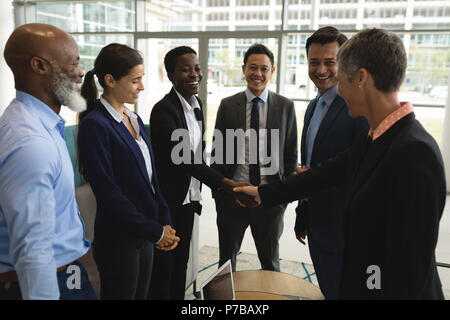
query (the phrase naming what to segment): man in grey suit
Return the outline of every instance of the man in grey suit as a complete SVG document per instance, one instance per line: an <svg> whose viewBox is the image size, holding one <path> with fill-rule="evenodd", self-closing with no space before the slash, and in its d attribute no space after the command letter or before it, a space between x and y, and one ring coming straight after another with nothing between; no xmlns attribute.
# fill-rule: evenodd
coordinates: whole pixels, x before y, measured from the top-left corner
<svg viewBox="0 0 450 320"><path fill-rule="evenodd" d="M273 53L262 44L254 44L246 52L242 69L247 85L246 90L222 100L217 115L212 151L211 166L226 177L241 182L249 182L255 185L277 181L289 175L295 170L297 162L297 129L295 111L293 102L282 96L268 90L267 86L275 70ZM246 208L239 206L231 196L219 191L213 193L216 203L220 255L219 266L231 258L233 270L236 270L236 256L239 251L246 229L250 226L255 243L262 269L279 271L279 239L283 230L283 218L286 204L270 208ZM245 138L239 135L245 131ZM218 134L222 139L216 139ZM230 131L235 134L230 136Z"/></svg>

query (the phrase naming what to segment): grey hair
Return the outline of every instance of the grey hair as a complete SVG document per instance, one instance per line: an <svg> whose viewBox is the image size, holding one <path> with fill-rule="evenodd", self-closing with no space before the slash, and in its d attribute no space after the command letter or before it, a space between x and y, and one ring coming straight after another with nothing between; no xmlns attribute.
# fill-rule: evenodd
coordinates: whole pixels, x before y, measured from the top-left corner
<svg viewBox="0 0 450 320"><path fill-rule="evenodd" d="M375 87L382 92L391 92L398 91L405 77L407 64L407 58L405 49L402 40L396 35L385 30L374 28L364 30L356 34L342 45L338 52L337 57L338 66L347 76L350 82L352 80L359 69L362 68L366 69L374 79Z"/></svg>

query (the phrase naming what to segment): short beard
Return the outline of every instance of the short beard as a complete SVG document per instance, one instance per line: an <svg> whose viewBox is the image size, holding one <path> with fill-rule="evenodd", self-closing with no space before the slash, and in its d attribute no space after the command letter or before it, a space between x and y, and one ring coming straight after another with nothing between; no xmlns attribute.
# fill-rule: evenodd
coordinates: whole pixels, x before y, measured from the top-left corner
<svg viewBox="0 0 450 320"><path fill-rule="evenodd" d="M56 97L60 104L67 107L71 110L75 112L82 112L86 110L86 100L79 94L76 82L64 73L60 67L56 63L52 63L54 74L52 81L52 86Z"/></svg>

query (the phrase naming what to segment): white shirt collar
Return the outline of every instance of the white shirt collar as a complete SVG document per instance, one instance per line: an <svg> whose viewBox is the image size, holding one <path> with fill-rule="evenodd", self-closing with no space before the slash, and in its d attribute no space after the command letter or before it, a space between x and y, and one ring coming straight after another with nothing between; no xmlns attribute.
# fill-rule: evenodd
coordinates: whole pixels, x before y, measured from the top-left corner
<svg viewBox="0 0 450 320"><path fill-rule="evenodd" d="M113 118L116 122L125 124L125 120L123 116L107 101L101 95L100 100L101 102L104 106L108 112ZM124 107L124 111L130 119L130 122L138 138L138 140L141 139L139 124L137 120L137 115L126 107L125 105Z"/></svg>
<svg viewBox="0 0 450 320"><path fill-rule="evenodd" d="M100 98L100 102L104 105L109 114L113 117L113 119L119 123L123 121L124 121L124 119L122 115L106 100L105 100L102 95ZM124 112L128 115L126 116L130 117L134 119L137 118L135 114L125 106L124 107Z"/></svg>
<svg viewBox="0 0 450 320"><path fill-rule="evenodd" d="M256 96L247 88L246 87L245 92L247 100L248 103L252 102L252 101ZM263 92L259 95L259 98L265 103L267 103L268 95L269 90L266 87Z"/></svg>
<svg viewBox="0 0 450 320"><path fill-rule="evenodd" d="M326 106L330 106L332 102L333 102L337 95L338 85L335 85L335 86L329 89L324 93L321 96L320 93L317 97L317 100L322 96Z"/></svg>
<svg viewBox="0 0 450 320"><path fill-rule="evenodd" d="M191 97L189 103L175 88L174 86L174 89L176 93L179 98L182 105L185 110L186 111L188 112L192 110L192 112L195 108L199 108L200 110L200 107L196 98L194 95Z"/></svg>

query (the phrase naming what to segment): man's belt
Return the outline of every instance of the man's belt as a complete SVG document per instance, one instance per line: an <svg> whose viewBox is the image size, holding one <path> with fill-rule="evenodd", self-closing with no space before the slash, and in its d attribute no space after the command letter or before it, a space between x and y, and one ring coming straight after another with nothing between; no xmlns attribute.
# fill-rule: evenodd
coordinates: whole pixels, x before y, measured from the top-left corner
<svg viewBox="0 0 450 320"><path fill-rule="evenodd" d="M15 282L19 281L18 280L18 277L16 271L12 270L14 271L11 271L3 273L0 274L0 283ZM60 272L65 270L71 265L75 263L77 261L74 261L70 263L65 265L58 268L57 267L57 272Z"/></svg>

